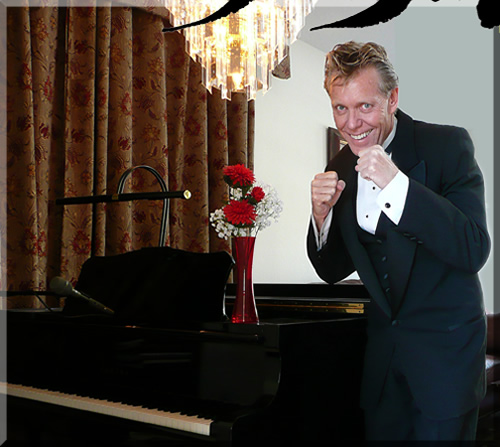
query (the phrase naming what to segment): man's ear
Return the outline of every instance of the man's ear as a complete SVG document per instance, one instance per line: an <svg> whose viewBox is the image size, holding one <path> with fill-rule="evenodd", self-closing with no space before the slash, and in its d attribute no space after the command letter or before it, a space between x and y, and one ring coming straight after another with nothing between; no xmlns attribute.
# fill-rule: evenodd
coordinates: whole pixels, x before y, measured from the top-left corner
<svg viewBox="0 0 500 447"><path fill-rule="evenodd" d="M391 114L395 113L398 107L399 97L399 88L397 87L390 92L388 104L389 104L389 111Z"/></svg>

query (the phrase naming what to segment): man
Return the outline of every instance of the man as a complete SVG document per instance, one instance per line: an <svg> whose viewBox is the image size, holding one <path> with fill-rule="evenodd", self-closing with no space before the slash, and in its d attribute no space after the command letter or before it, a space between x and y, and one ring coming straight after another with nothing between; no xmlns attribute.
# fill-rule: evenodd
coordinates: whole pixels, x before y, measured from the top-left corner
<svg viewBox="0 0 500 447"><path fill-rule="evenodd" d="M398 79L383 47L373 43L362 44L350 42L337 46L326 56L325 87L331 99L336 126L348 144L329 163L325 172L316 175L311 185L312 219L308 237L308 254L319 276L330 284L341 280L356 270L371 296L371 301L366 310L368 337L361 390L361 404L365 411L366 438L372 440L469 440L475 437L478 407L485 391L485 317L481 289L477 274L489 255L490 242L486 227L483 178L474 158L472 142L464 129L416 121L398 109Z"/></svg>

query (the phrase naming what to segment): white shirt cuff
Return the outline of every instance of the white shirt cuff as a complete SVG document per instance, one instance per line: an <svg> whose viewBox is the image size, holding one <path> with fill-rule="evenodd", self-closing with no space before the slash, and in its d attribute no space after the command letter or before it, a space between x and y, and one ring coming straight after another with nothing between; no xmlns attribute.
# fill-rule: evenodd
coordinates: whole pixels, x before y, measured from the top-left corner
<svg viewBox="0 0 500 447"><path fill-rule="evenodd" d="M331 223L332 219L332 208L322 224L321 230L318 231L315 220L313 216L311 216L311 220L314 233L318 252L325 244L326 244Z"/></svg>
<svg viewBox="0 0 500 447"><path fill-rule="evenodd" d="M392 181L383 189L379 193L376 200L377 203L380 208L393 223L397 225L401 218L403 213L409 186L409 179L405 174L399 171Z"/></svg>

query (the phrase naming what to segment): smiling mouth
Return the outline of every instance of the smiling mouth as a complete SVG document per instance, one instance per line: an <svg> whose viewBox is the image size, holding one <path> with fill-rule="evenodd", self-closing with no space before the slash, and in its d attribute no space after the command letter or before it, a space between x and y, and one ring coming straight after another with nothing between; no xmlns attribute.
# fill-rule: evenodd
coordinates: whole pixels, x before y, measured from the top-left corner
<svg viewBox="0 0 500 447"><path fill-rule="evenodd" d="M373 129L370 130L361 134L357 135L350 134L351 138L353 138L355 140L362 140L362 139L367 137L372 131Z"/></svg>

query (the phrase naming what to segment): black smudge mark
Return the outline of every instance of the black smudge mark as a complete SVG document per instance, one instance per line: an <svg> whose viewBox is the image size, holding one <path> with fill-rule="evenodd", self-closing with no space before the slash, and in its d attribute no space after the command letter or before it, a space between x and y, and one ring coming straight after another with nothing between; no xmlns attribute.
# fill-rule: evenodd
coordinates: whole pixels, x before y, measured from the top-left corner
<svg viewBox="0 0 500 447"><path fill-rule="evenodd" d="M179 30L194 26L201 25L214 21L227 16L231 13L235 13L249 4L253 0L229 0L225 5L218 10L203 19L187 24L175 27L168 28L164 28L162 32L170 32Z"/></svg>
<svg viewBox="0 0 500 447"><path fill-rule="evenodd" d="M326 28L358 28L372 26L391 20L402 13L407 7L411 0L400 0L396 1L392 0L380 0L370 7L350 17L333 23L311 28L311 31Z"/></svg>

